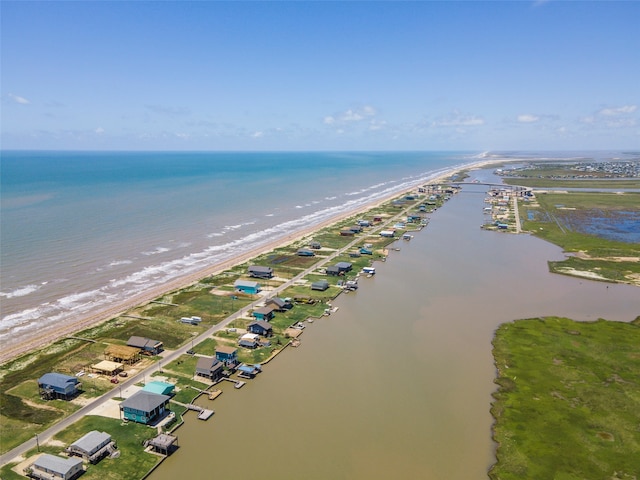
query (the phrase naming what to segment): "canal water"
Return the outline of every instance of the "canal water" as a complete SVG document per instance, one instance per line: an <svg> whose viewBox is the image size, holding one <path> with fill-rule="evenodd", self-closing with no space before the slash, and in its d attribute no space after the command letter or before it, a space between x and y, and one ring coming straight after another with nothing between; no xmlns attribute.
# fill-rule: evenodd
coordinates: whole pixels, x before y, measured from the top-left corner
<svg viewBox="0 0 640 480"><path fill-rule="evenodd" d="M520 318L555 315L586 321L601 318L628 322L640 314L640 298L637 287L608 284L549 274L545 262L564 258L559 248L531 236L482 231L484 187L467 187L433 215L430 224L410 241L399 241L386 262L376 264L377 275L361 279L359 291L336 298L337 313L308 325L299 348L289 348L264 368L264 372L239 390L223 385L224 393L212 403L203 397L199 403L212 406L217 413L207 422L197 420L195 414L187 414L185 424L177 430L180 448L151 475L152 480L183 478L339 479L362 480L397 478L470 480L487 478L488 469L494 461L495 446L491 439L490 397L495 388L491 341L498 324Z"/></svg>

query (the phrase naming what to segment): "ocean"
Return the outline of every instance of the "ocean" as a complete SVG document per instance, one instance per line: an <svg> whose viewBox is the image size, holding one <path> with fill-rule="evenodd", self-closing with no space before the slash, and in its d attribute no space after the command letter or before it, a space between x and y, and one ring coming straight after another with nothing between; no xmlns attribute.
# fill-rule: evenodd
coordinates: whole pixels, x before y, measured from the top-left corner
<svg viewBox="0 0 640 480"><path fill-rule="evenodd" d="M455 167L484 159L483 155L470 152L229 152L85 152L3 151L1 159L0 259L1 271L0 296L0 342L26 338L33 332L91 315L135 295L212 266L346 212L428 180Z"/></svg>

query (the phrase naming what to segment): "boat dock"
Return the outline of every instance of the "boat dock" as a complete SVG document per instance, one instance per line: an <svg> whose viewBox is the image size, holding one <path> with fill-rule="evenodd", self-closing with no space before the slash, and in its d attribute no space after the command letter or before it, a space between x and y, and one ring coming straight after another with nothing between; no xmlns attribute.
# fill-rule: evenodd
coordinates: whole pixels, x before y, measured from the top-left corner
<svg viewBox="0 0 640 480"><path fill-rule="evenodd" d="M189 404L185 406L189 409L187 410L197 411L198 413L197 418L203 420L207 420L214 414L214 410L204 409L204 408L194 404Z"/></svg>
<svg viewBox="0 0 640 480"><path fill-rule="evenodd" d="M213 410L203 409L198 413L198 417L197 418L201 420L208 420L214 413L214 411Z"/></svg>
<svg viewBox="0 0 640 480"><path fill-rule="evenodd" d="M207 395L209 399L209 400L213 400L223 393L222 390L217 389L212 391L209 391L205 389L200 389L194 386L190 385L187 386L197 391L201 394Z"/></svg>
<svg viewBox="0 0 640 480"><path fill-rule="evenodd" d="M246 382L232 379L230 378L226 378L226 377L221 380L225 380L234 383L234 387L237 389L238 389L245 385Z"/></svg>

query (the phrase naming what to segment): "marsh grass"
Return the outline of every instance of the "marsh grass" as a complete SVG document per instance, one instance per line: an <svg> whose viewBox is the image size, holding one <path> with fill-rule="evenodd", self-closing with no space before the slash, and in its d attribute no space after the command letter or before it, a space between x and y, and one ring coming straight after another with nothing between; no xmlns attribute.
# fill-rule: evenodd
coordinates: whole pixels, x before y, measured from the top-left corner
<svg viewBox="0 0 640 480"><path fill-rule="evenodd" d="M640 257L640 243L630 243L611 240L598 235L581 232L581 224L587 222L594 212L615 217L620 212L633 212L636 216L640 210L640 195L635 193L626 193L622 195L607 193L580 192L550 193L536 195L538 206L525 203L521 204L520 211L524 228L537 236L561 247L567 252L580 253L588 258L569 257L566 261L548 263L552 272L558 273L587 275L591 271L603 280L638 284L639 263L636 259Z"/></svg>
<svg viewBox="0 0 640 480"><path fill-rule="evenodd" d="M497 462L490 471L491 479L554 478L580 479L593 478L631 478L640 471L640 384L640 317L633 323L612 322L601 320L589 323L554 317L540 319L521 320L501 325L497 331L493 343L498 385L491 411L495 418L494 437L498 443Z"/></svg>
<svg viewBox="0 0 640 480"><path fill-rule="evenodd" d="M595 179L560 179L538 178L513 178L503 177L502 179L505 184L526 186L534 188L590 188L599 189L603 188L612 189L636 189L640 188L640 180L629 179L619 180Z"/></svg>

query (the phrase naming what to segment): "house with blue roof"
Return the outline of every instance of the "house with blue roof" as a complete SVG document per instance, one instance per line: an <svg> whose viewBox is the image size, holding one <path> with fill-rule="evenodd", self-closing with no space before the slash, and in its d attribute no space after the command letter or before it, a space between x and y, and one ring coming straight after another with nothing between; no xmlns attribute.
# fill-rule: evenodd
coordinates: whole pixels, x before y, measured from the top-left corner
<svg viewBox="0 0 640 480"><path fill-rule="evenodd" d="M79 392L82 386L78 379L75 377L53 372L45 374L38 379L38 385L41 398L46 400L57 399L62 399L67 400L76 396Z"/></svg>
<svg viewBox="0 0 640 480"><path fill-rule="evenodd" d="M259 283L254 281L250 281L244 280L239 279L234 282L234 288L238 291L244 293L251 294L255 294L259 293L261 289Z"/></svg>
<svg viewBox="0 0 640 480"><path fill-rule="evenodd" d="M151 381L146 383L142 390L144 391L162 395L166 395L171 396L175 388L175 385L166 382L158 381Z"/></svg>
<svg viewBox="0 0 640 480"><path fill-rule="evenodd" d="M254 378L257 374L261 372L261 366L257 364L255 365L249 365L242 363L237 369L239 377L244 378Z"/></svg>

